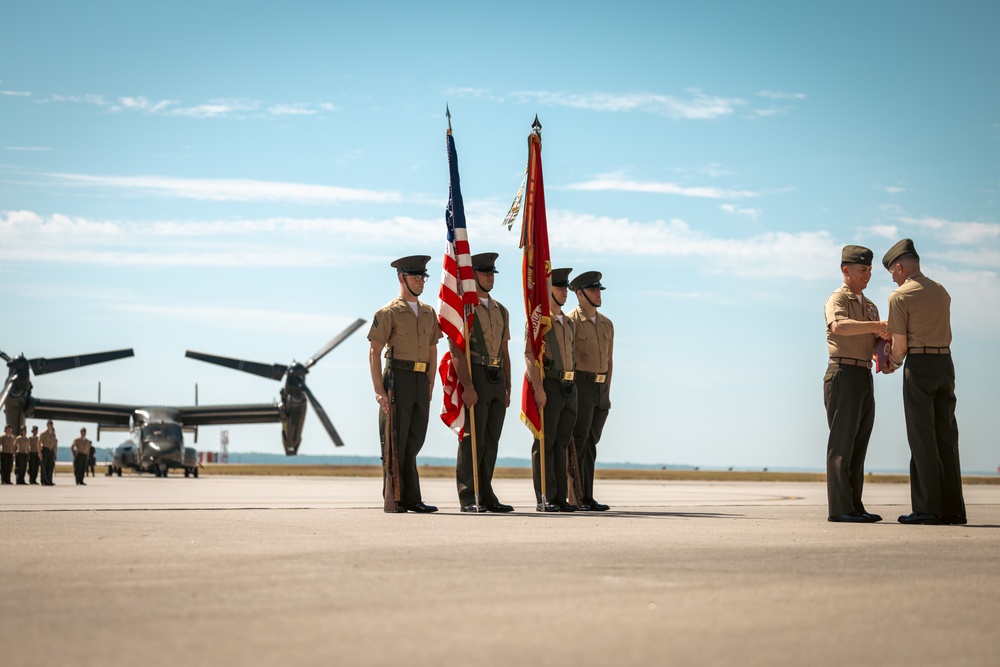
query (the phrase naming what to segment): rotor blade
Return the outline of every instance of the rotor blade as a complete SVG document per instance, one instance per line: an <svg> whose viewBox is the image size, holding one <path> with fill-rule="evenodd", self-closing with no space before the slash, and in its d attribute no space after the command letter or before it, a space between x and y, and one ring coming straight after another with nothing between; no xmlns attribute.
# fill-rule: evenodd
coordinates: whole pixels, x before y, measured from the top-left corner
<svg viewBox="0 0 1000 667"><path fill-rule="evenodd" d="M1 351L0 352L0 356L4 361L9 363L12 359L5 353Z"/></svg>
<svg viewBox="0 0 1000 667"><path fill-rule="evenodd" d="M336 447L340 447L344 446L344 442L336 431L329 417L309 388L303 384L302 387L306 395L317 414L324 427L333 441Z"/></svg>
<svg viewBox="0 0 1000 667"><path fill-rule="evenodd" d="M311 367L364 324L365 320L361 319L357 319L336 337L330 341L319 351L315 354L303 364L307 369Z"/></svg>
<svg viewBox="0 0 1000 667"><path fill-rule="evenodd" d="M15 382L19 376L15 373L6 379L5 383L3 387L2 393L0 393L0 407L4 404L9 393Z"/></svg>
<svg viewBox="0 0 1000 667"><path fill-rule="evenodd" d="M254 362L201 353L188 350L185 355L186 357L226 367L279 381L287 371L289 367L276 364L270 365Z"/></svg>
<svg viewBox="0 0 1000 667"><path fill-rule="evenodd" d="M40 375L109 361L134 356L134 351L130 348L119 350L76 356L58 358L54 359L38 358L29 361L30 366L35 375Z"/></svg>

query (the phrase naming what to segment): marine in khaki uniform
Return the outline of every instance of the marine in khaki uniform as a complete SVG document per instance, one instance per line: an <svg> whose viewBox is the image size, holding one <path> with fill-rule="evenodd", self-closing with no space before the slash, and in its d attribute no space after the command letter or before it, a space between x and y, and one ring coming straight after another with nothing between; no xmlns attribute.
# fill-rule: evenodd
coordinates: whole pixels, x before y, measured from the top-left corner
<svg viewBox="0 0 1000 667"><path fill-rule="evenodd" d="M583 492L581 509L592 511L606 511L610 507L595 500L593 492L596 451L611 407L610 394L613 366L614 327L611 321L597 311L602 306L602 273L595 271L587 271L575 277L569 286L577 296L579 305L569 316L575 324L576 381L579 394L577 419L573 434L576 449Z"/></svg>
<svg viewBox="0 0 1000 667"><path fill-rule="evenodd" d="M20 428L20 432L15 439L15 473L17 485L26 485L25 474L26 476L28 461L28 437L26 433L26 427L22 425Z"/></svg>
<svg viewBox="0 0 1000 667"><path fill-rule="evenodd" d="M511 380L508 344L510 338L509 313L505 307L490 296L495 281L497 253L481 253L471 257L479 300L475 310L473 327L469 333L471 374L464 360L465 355L449 340L452 357L456 360L454 366L462 387L463 400L467 408L473 410L476 430L476 454L479 461L473 462L471 435L467 434L459 445L456 468L456 478L461 512L486 511L504 513L513 511L513 507L500 502L491 486L506 410L510 403ZM475 503L474 467L478 467L479 508Z"/></svg>
<svg viewBox="0 0 1000 667"><path fill-rule="evenodd" d="M889 296L888 332L892 334L891 370L904 367L903 398L907 435L911 453L910 476L912 514L899 516L898 522L906 524L936 524L959 525L967 523L960 468L958 427L955 415L955 371L951 355L950 296L945 288L921 274L919 257L911 239L902 239L884 255L883 264L899 287Z"/></svg>
<svg viewBox="0 0 1000 667"><path fill-rule="evenodd" d="M11 475L13 469L15 452L15 438L10 425L6 425L3 436L0 436L0 483L5 485L12 484Z"/></svg>
<svg viewBox="0 0 1000 667"><path fill-rule="evenodd" d="M830 295L825 304L826 335L830 360L824 379L824 399L830 431L827 449L828 520L834 522L870 523L880 521L881 516L867 512L862 502L865 458L874 423L875 413L874 391L871 367L876 344L880 334L885 335L886 322L879 320L878 308L862 294L871 278L873 251L862 246L848 245L842 249L841 270L844 284Z"/></svg>
<svg viewBox="0 0 1000 667"><path fill-rule="evenodd" d="M28 438L28 470L29 484L34 485L38 484L38 478L40 458L38 428L35 424L31 430L31 434Z"/></svg>
<svg viewBox="0 0 1000 667"><path fill-rule="evenodd" d="M55 463L58 447L58 441L52 420L47 420L46 429L39 438L41 453L41 484L45 486L54 486L54 473Z"/></svg>
<svg viewBox="0 0 1000 667"><path fill-rule="evenodd" d="M534 439L531 451L532 468L537 512L574 512L580 508L567 502L567 449L570 444L577 418L577 391L574 368L574 322L560 310L568 297L570 267L551 270L550 305L551 328L544 336L544 373L539 373L526 326L525 358L527 367L527 376L532 388L534 400L543 419L545 449L546 497L541 497L540 440Z"/></svg>
<svg viewBox="0 0 1000 667"><path fill-rule="evenodd" d="M422 502L416 458L423 445L429 418L430 401L437 369L437 343L442 335L435 312L432 307L419 301L427 279L426 265L431 257L422 255L400 258L390 264L397 272L400 295L376 313L368 334L370 371L377 402L380 406L379 429L383 433L387 414L390 408L387 391L389 364L383 371L382 358L393 357L392 369L395 393L395 413L394 422L400 474L401 501L397 510L423 513L436 512L437 508Z"/></svg>
<svg viewBox="0 0 1000 667"><path fill-rule="evenodd" d="M77 485L86 485L84 479L91 449L92 444L90 440L86 438L86 428L81 428L80 433L80 437L74 440L71 445L71 450L73 457L74 472Z"/></svg>

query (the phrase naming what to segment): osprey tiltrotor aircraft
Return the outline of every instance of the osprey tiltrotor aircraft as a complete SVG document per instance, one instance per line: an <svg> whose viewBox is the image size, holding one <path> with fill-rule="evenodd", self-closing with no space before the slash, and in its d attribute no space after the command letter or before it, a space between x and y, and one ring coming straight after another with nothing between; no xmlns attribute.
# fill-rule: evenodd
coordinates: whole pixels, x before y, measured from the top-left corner
<svg viewBox="0 0 1000 667"><path fill-rule="evenodd" d="M171 468L184 470L186 476L198 473L197 451L183 444L183 432L193 432L197 443L198 426L281 422L284 451L290 457L298 452L308 403L312 405L324 427L336 446L344 444L327 414L305 383L305 377L311 367L365 323L359 318L304 363L292 362L289 366L269 365L188 351L187 357L277 380L285 379L278 402L266 404L196 405L179 407L143 406L44 399L32 396L31 372L38 375L134 356L132 348L72 357L27 359L22 355L12 357L0 352L9 369L0 397L8 423L16 434L28 418L98 423L97 438L101 431L128 431L131 439L116 448L110 469L120 476L124 467L165 477Z"/></svg>

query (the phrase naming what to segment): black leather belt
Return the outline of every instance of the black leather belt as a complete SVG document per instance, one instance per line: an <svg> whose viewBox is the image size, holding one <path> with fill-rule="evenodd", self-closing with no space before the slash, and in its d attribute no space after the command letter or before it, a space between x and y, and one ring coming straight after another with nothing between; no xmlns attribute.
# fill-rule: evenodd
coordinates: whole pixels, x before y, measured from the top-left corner
<svg viewBox="0 0 1000 667"><path fill-rule="evenodd" d="M607 374L603 373L595 373L580 371L576 371L576 376L577 380L601 384L606 382L607 378Z"/></svg>
<svg viewBox="0 0 1000 667"><path fill-rule="evenodd" d="M872 361L865 361L852 358L840 357L831 357L831 362L840 364L841 365L846 365L869 368L870 370L872 366Z"/></svg>
<svg viewBox="0 0 1000 667"><path fill-rule="evenodd" d="M426 362L417 362L405 360L393 359L391 364L393 369L417 372L426 372L428 365Z"/></svg>
<svg viewBox="0 0 1000 667"><path fill-rule="evenodd" d="M909 348L907 352L909 354L930 354L945 355L950 354L950 347L919 347L917 348Z"/></svg>
<svg viewBox="0 0 1000 667"><path fill-rule="evenodd" d="M554 379L562 381L574 381L576 374L574 371L570 371L550 369L544 369L544 377L550 379Z"/></svg>
<svg viewBox="0 0 1000 667"><path fill-rule="evenodd" d="M470 359L472 363L488 367L499 368L503 368L503 359L499 357L492 357L484 355L481 355L475 352L470 352Z"/></svg>

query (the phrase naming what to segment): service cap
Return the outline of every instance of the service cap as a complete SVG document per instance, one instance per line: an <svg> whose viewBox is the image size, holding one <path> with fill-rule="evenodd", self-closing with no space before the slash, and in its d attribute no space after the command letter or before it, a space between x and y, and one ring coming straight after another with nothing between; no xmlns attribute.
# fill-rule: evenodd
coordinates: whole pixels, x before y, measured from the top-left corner
<svg viewBox="0 0 1000 667"><path fill-rule="evenodd" d="M568 288L570 285L569 276L572 271L572 268L559 268L557 269L552 269L551 275L552 285L554 287L564 287Z"/></svg>
<svg viewBox="0 0 1000 667"><path fill-rule="evenodd" d="M430 277L426 270L426 265L431 256L417 255L400 258L391 263L392 267L397 269L397 273L412 276L417 276Z"/></svg>
<svg viewBox="0 0 1000 667"><path fill-rule="evenodd" d="M882 262L885 268L889 270L896 260L904 254L914 254L919 260L919 256L916 251L912 240L908 238L904 238L891 247L884 256Z"/></svg>
<svg viewBox="0 0 1000 667"><path fill-rule="evenodd" d="M583 289L594 288L602 290L607 289L601 283L602 274L597 271L587 271L580 274L573 279L570 284L570 288L575 292Z"/></svg>
<svg viewBox="0 0 1000 667"><path fill-rule="evenodd" d="M843 248L841 262L848 264L861 264L867 266L871 266L873 261L873 251L865 247L857 245L848 245Z"/></svg>
<svg viewBox="0 0 1000 667"><path fill-rule="evenodd" d="M480 253L472 256L471 259L472 268L477 272L490 273L499 273L495 266L496 259L499 257L498 253L489 252L485 253Z"/></svg>

